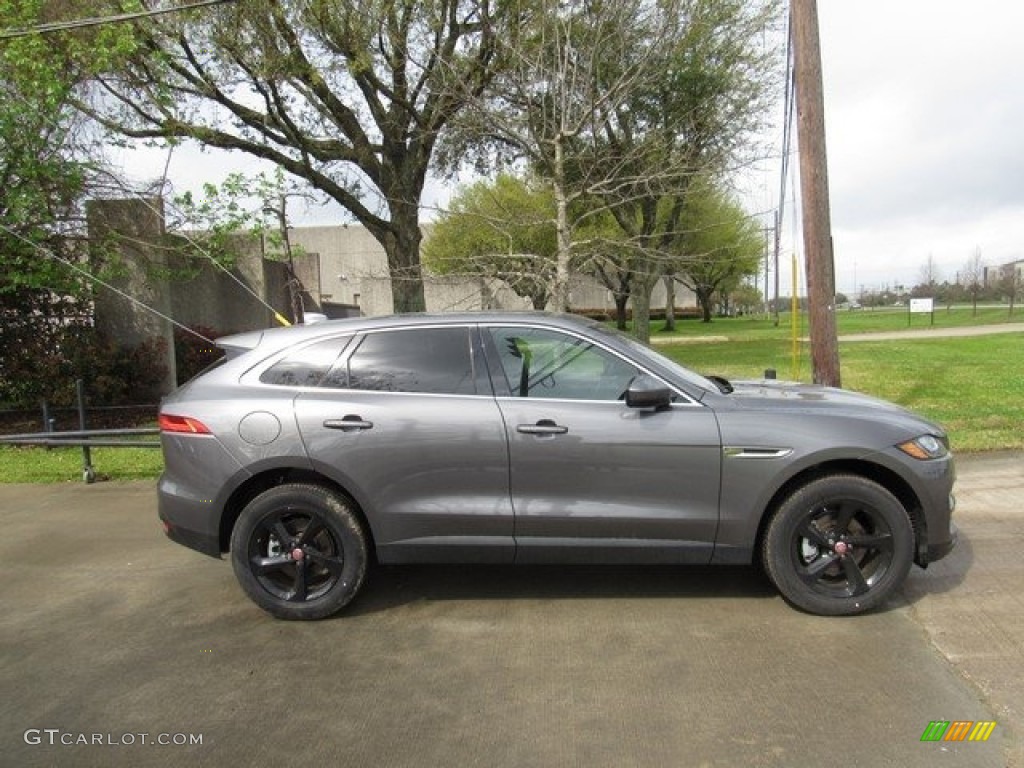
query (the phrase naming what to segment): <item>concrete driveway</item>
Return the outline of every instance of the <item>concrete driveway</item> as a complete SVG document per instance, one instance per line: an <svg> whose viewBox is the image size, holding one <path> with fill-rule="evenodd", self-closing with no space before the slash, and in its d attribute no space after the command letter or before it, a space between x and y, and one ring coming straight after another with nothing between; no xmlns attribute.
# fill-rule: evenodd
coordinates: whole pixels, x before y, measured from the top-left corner
<svg viewBox="0 0 1024 768"><path fill-rule="evenodd" d="M1024 561L1020 556L1024 459L1017 454L962 459L959 481L961 546L950 558L926 571L914 570L901 598L881 613L850 619L818 619L789 609L752 569L408 567L379 570L346 615L325 622L300 624L269 619L243 596L226 561L215 561L166 541L157 525L152 484L0 486L2 609L0 613L0 762L10 765L161 766L169 765L516 766L985 766L1020 765ZM921 742L923 731L934 721L997 721L987 742Z"/></svg>

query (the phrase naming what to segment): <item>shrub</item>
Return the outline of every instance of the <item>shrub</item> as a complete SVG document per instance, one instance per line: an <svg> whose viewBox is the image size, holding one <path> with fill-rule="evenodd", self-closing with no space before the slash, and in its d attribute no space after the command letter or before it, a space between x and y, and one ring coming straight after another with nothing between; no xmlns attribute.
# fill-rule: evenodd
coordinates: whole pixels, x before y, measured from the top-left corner
<svg viewBox="0 0 1024 768"><path fill-rule="evenodd" d="M197 325L189 327L192 333L177 327L174 330L174 343L176 366L176 382L181 384L189 380L223 355L222 352L214 346L200 338L197 334L208 339L213 339L226 334L206 326Z"/></svg>
<svg viewBox="0 0 1024 768"><path fill-rule="evenodd" d="M0 337L0 401L13 406L33 407L44 399L55 406L72 406L75 402L75 380L83 379L90 405L123 405L155 402L166 373L166 341L155 339L132 346L118 345L95 329L84 319L45 319L34 317L5 317Z"/></svg>

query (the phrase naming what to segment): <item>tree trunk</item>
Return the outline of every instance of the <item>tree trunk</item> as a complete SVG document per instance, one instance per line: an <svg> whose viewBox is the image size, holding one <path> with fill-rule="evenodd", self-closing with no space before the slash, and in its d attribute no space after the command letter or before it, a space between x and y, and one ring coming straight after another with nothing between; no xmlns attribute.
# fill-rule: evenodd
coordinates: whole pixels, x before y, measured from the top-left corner
<svg viewBox="0 0 1024 768"><path fill-rule="evenodd" d="M387 257L395 313L426 312L426 306L420 258L420 246L422 235L419 225L417 206L393 206L391 227L381 240Z"/></svg>
<svg viewBox="0 0 1024 768"><path fill-rule="evenodd" d="M665 320L664 331L675 331L676 327L674 310L675 294L675 279L673 275L665 275L663 281L665 285L666 291Z"/></svg>
<svg viewBox="0 0 1024 768"><path fill-rule="evenodd" d="M559 136L555 141L555 163L553 189L556 205L556 232L557 244L556 273L552 292L553 312L567 312L569 308L569 273L571 253L571 233L569 229L568 200L564 184L565 175L563 137Z"/></svg>
<svg viewBox="0 0 1024 768"><path fill-rule="evenodd" d="M712 293L710 290L698 288L695 292L695 294L702 311L702 323L712 323Z"/></svg>
<svg viewBox="0 0 1024 768"><path fill-rule="evenodd" d="M616 311L616 324L618 329L622 331L627 330L627 319L626 310L630 295L616 292L613 295Z"/></svg>
<svg viewBox="0 0 1024 768"><path fill-rule="evenodd" d="M650 302L652 291L661 276L655 271L653 265L648 265L653 273L634 277L632 290L633 308L633 336L645 343L650 343Z"/></svg>

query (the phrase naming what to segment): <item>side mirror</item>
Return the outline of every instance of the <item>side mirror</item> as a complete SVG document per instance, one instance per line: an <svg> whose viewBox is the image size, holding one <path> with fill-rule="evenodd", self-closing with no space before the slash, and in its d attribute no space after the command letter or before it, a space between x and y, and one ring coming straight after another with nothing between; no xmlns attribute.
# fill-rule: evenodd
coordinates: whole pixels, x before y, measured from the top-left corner
<svg viewBox="0 0 1024 768"><path fill-rule="evenodd" d="M657 409L669 407L671 402L672 391L662 382L646 374L641 374L632 379L625 394L626 405L631 408L652 408Z"/></svg>

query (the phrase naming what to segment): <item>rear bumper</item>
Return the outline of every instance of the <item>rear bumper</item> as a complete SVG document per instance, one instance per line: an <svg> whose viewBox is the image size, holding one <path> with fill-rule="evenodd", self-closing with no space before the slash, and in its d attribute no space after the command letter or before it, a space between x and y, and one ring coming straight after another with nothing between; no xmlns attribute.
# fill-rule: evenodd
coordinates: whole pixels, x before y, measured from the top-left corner
<svg viewBox="0 0 1024 768"><path fill-rule="evenodd" d="M205 554L220 559L221 555L219 543L219 536L211 536L205 533L189 530L162 519L164 530L169 539L177 543Z"/></svg>
<svg viewBox="0 0 1024 768"><path fill-rule="evenodd" d="M218 518L214 513L212 500L196 499L184 493L184 489L168 479L165 472L158 484L158 516L168 537L175 542L213 557L220 558L221 554Z"/></svg>

